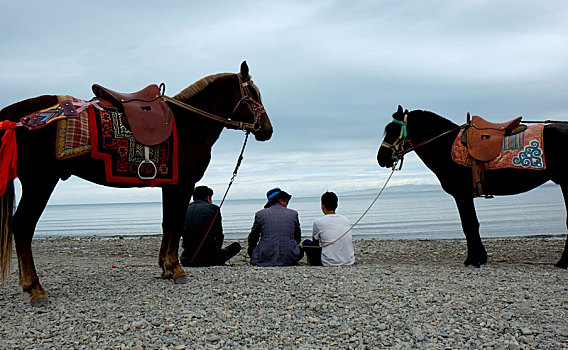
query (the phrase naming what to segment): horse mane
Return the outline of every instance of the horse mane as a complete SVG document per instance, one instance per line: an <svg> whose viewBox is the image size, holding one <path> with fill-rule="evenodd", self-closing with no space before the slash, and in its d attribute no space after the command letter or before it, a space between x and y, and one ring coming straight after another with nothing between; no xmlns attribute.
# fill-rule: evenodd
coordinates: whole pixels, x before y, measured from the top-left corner
<svg viewBox="0 0 568 350"><path fill-rule="evenodd" d="M182 101L186 100L194 96L205 88L213 82L220 78L232 75L235 73L217 73L219 74L210 75L203 78L197 81L183 90L172 98Z"/></svg>
<svg viewBox="0 0 568 350"><path fill-rule="evenodd" d="M420 115L420 118L419 116L421 122L427 121L428 124L435 124L440 126L441 127L454 127L458 125L448 119L433 112L424 110L414 110L409 113L415 113Z"/></svg>

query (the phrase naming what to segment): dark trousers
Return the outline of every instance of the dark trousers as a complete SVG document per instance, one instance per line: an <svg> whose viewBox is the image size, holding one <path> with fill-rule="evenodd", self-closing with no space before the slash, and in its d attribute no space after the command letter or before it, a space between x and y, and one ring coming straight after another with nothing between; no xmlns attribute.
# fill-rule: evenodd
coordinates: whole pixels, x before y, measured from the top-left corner
<svg viewBox="0 0 568 350"><path fill-rule="evenodd" d="M221 266L225 264L228 260L235 256L239 253L241 249L241 244L235 242L224 248L220 249L215 257L201 257L199 254L193 262L191 262L191 257L185 257L183 253L180 258L181 266L188 267Z"/></svg>
<svg viewBox="0 0 568 350"><path fill-rule="evenodd" d="M317 242L313 242L312 240L308 239L307 239L303 241L304 250L307 258L308 263L312 266L322 266L321 256L322 250L322 249Z"/></svg>

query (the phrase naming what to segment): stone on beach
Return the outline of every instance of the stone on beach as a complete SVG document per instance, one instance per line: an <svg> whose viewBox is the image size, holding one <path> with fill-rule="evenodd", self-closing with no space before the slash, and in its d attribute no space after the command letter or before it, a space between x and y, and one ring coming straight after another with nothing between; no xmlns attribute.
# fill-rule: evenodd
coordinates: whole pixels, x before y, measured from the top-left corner
<svg viewBox="0 0 568 350"><path fill-rule="evenodd" d="M564 349L568 341L568 301L567 297L568 271L552 267L565 245L562 240L548 239L486 240L486 248L492 254L487 265L479 269L463 267L467 247L462 240L385 240L355 241L356 265L349 267L328 268L307 266L304 259L298 267L258 268L249 265L243 253L230 261L231 267L185 268L191 283L180 285L161 279L156 257L160 242L159 236L118 240L95 238L35 239L33 244L38 272L50 298L50 305L35 309L21 295L17 282L17 261L13 260L11 278L2 289L0 300L0 349L39 348L179 349L190 348L305 348L361 348L449 348Z"/></svg>

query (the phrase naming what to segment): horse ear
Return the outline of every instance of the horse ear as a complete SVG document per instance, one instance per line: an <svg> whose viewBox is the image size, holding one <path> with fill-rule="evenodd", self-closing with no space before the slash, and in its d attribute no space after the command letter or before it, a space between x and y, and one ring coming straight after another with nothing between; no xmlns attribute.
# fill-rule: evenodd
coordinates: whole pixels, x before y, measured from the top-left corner
<svg viewBox="0 0 568 350"><path fill-rule="evenodd" d="M404 111L404 115L405 113L406 115L410 113L409 112L408 109L405 109Z"/></svg>
<svg viewBox="0 0 568 350"><path fill-rule="evenodd" d="M244 82L249 80L249 68L246 62L247 61L243 61L240 68L240 74Z"/></svg>
<svg viewBox="0 0 568 350"><path fill-rule="evenodd" d="M399 114L403 113L403 109L401 105L398 105L398 108L396 113Z"/></svg>

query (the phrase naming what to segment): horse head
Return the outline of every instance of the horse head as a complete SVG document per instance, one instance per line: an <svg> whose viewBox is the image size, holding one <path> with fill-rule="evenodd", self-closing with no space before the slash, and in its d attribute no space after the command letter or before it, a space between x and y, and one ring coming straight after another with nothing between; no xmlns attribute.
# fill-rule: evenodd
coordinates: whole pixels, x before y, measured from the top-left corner
<svg viewBox="0 0 568 350"><path fill-rule="evenodd" d="M254 124L254 129L250 131L255 135L256 140L261 141L265 141L270 139L273 133L273 129L270 121L262 103L261 94L259 89L256 84L252 81L249 72L249 68L245 60L243 61L240 68L240 73L238 74L240 93L240 97L230 116L231 120L239 121Z"/></svg>
<svg viewBox="0 0 568 350"><path fill-rule="evenodd" d="M404 109L399 104L397 111L392 116L393 120L385 127L384 137L377 154L377 161L381 167L392 167L403 155L410 146L410 142L407 133L407 127L409 111Z"/></svg>
<svg viewBox="0 0 568 350"><path fill-rule="evenodd" d="M218 133L224 125L229 128L247 130L251 131L258 141L265 141L271 138L273 131L271 123L262 103L260 91L251 79L247 62L243 60L239 73L221 73L204 77L180 92L172 98L167 98L168 102L174 107L179 114L192 113L199 115L203 118L212 120L218 127ZM180 117L180 121L185 120Z"/></svg>

